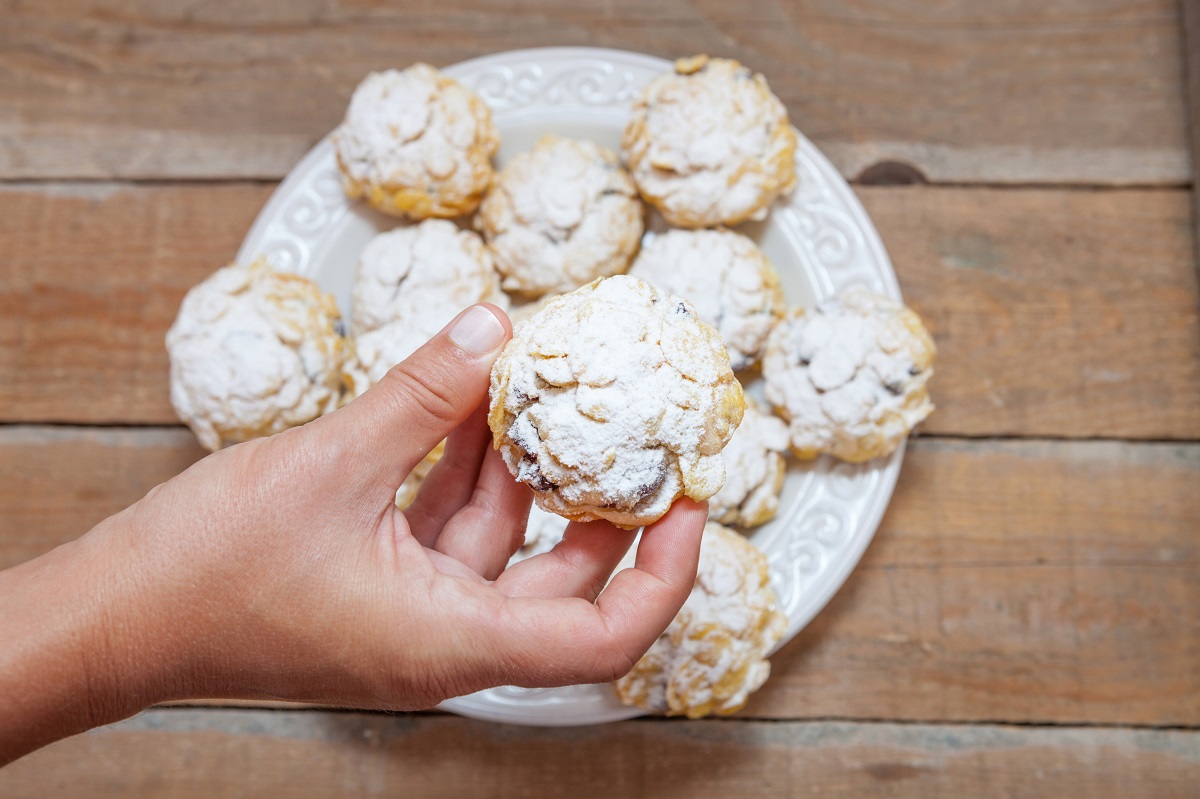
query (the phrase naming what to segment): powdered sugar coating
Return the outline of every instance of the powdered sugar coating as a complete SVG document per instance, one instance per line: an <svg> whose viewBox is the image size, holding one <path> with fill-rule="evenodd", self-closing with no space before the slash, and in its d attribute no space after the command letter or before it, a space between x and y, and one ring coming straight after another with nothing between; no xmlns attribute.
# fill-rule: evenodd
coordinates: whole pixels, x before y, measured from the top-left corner
<svg viewBox="0 0 1200 799"><path fill-rule="evenodd" d="M354 331L364 333L398 320L432 335L462 309L483 300L507 308L508 300L501 290L491 256L480 237L445 220L430 219L411 226L402 226L375 236L362 251L356 268L352 292L351 320Z"/></svg>
<svg viewBox="0 0 1200 799"><path fill-rule="evenodd" d="M231 266L222 268L189 291L165 340L171 363L171 402L180 418L192 429L203 446L213 452L228 444L272 434L305 423L336 407L341 393L344 344L340 315L335 300L307 278L272 271L263 259L246 268Z"/></svg>
<svg viewBox="0 0 1200 799"><path fill-rule="evenodd" d="M910 431L934 409L926 390L936 350L933 341L916 314L898 302L857 284L809 312L797 308L771 332L763 365L767 398L790 424L791 447L799 457L810 458L825 452L854 463L891 454Z"/></svg>
<svg viewBox="0 0 1200 799"><path fill-rule="evenodd" d="M492 175L491 158L500 146L489 107L473 92L427 64L417 63L402 71L392 70L369 74L355 90L342 125L332 135L345 190L350 197L365 197L372 206L386 213L418 219L430 217L453 217L474 211L489 186Z"/></svg>
<svg viewBox="0 0 1200 799"><path fill-rule="evenodd" d="M686 602L672 623L629 674L612 684L620 702L650 711L698 718L712 714L725 715L743 708L750 694L763 685L771 671L766 655L782 636L787 624L769 580L767 558L741 535L711 521L705 528L696 582Z"/></svg>
<svg viewBox="0 0 1200 799"><path fill-rule="evenodd" d="M693 306L634 277L620 275L598 280L571 293L548 301L543 309L519 327L492 369L489 425L512 474L532 488L539 507L577 521L604 519L630 529L657 521L680 495L705 500L720 489L724 477L720 454L741 419L744 405L741 387L733 375L727 354L717 332L697 319Z"/></svg>
<svg viewBox="0 0 1200 799"><path fill-rule="evenodd" d="M478 302L490 302L506 309L509 305L480 236L444 220L427 220L415 225L400 227L372 238L360 257L352 292L352 325L357 332L354 349L345 366L351 397L359 396L378 381L392 367L412 354L464 309Z"/></svg>
<svg viewBox="0 0 1200 799"><path fill-rule="evenodd" d="M788 444L788 427L782 420L761 410L756 403L748 401L743 420L723 452L727 480L721 490L710 499L709 517L720 523L748 528L763 524L775 516L779 506L779 498L785 476L786 466L782 452L786 451Z"/></svg>
<svg viewBox="0 0 1200 799"><path fill-rule="evenodd" d="M798 140L782 103L771 92L764 77L734 61L701 56L675 61L675 71L652 80L636 99L622 141L623 157L643 197L658 209L670 224L681 227L707 227L765 218L767 207L782 193L791 189L796 181L794 155Z"/></svg>
<svg viewBox="0 0 1200 799"><path fill-rule="evenodd" d="M735 371L747 369L758 361L767 336L784 311L785 303L778 273L762 251L750 238L728 230L675 230L655 235L639 255L629 272L669 292L691 301L703 321L717 328L725 342Z"/></svg>
<svg viewBox="0 0 1200 799"><path fill-rule="evenodd" d="M598 278L624 272L637 250L644 229L642 208L635 186L614 153L592 142L548 135L541 138L531 151L518 155L496 175L493 187L482 203L478 221L503 277L503 289L531 297L570 291Z"/></svg>

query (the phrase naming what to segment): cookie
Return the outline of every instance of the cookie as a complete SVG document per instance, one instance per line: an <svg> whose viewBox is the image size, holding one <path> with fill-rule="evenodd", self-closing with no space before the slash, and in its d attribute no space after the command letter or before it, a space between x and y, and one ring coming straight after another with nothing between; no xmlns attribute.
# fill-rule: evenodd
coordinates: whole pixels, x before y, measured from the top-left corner
<svg viewBox="0 0 1200 799"><path fill-rule="evenodd" d="M443 440L413 469L397 490L395 497L395 506L402 511L407 509L415 500L421 486L432 470L443 457L445 449L445 440Z"/></svg>
<svg viewBox="0 0 1200 799"><path fill-rule="evenodd" d="M336 407L340 399L345 348L344 329L335 300L303 276L274 272L263 258L246 268L235 266L223 267L188 292L165 341L170 358L170 400L180 419L190 427L204 447L212 452L226 445L268 435L305 423Z"/></svg>
<svg viewBox="0 0 1200 799"><path fill-rule="evenodd" d="M696 583L676 619L628 674L612 684L621 703L650 711L696 718L734 713L743 707L751 693L761 687L771 672L767 654L783 635L787 624L769 580L767 558L744 537L712 521L705 526Z"/></svg>
<svg viewBox="0 0 1200 799"><path fill-rule="evenodd" d="M357 331L352 354L347 358L346 369L349 398L359 396L443 328L462 310L478 302L490 302L507 309L508 300L499 287L499 280L480 237L445 220L427 220L417 225L402 227L376 236L365 248L358 264L352 291L352 327Z"/></svg>
<svg viewBox="0 0 1200 799"><path fill-rule="evenodd" d="M453 217L473 212L488 189L493 173L491 159L501 143L488 107L478 95L427 64L418 63L406 69L371 73L354 91L346 116L332 138L346 193L352 198L364 197L371 206L384 213L408 218Z"/></svg>
<svg viewBox="0 0 1200 799"><path fill-rule="evenodd" d="M926 390L936 352L934 342L916 314L897 301L858 285L810 310L797 309L777 325L769 337L763 365L767 399L789 423L791 446L797 456L808 459L824 452L853 463L891 454L910 431L934 409Z"/></svg>
<svg viewBox="0 0 1200 799"><path fill-rule="evenodd" d="M518 155L497 174L492 189L483 202L477 220L503 278L503 289L528 297L571 291L599 277L625 272L638 248L643 231L643 209L633 182L614 153L592 142L548 135L541 138L531 151Z"/></svg>
<svg viewBox="0 0 1200 799"><path fill-rule="evenodd" d="M768 333L786 309L778 272L758 246L746 236L724 229L709 230L671 230L654 236L639 254L629 273L692 302L702 320L716 328L726 343L735 372L747 369L758 361Z"/></svg>
<svg viewBox="0 0 1200 799"><path fill-rule="evenodd" d="M718 333L698 319L693 306L634 277L620 275L598 280L571 293L549 300L543 309L518 327L491 372L489 424L496 444L514 477L530 486L541 508L576 521L606 519L629 530L658 520L680 495L703 501L717 492L725 479L720 454L741 419L745 401Z"/></svg>
<svg viewBox="0 0 1200 799"><path fill-rule="evenodd" d="M780 419L761 410L755 402L748 401L742 422L722 453L725 464L726 480L720 491L710 499L709 518L723 524L749 528L765 523L774 517L779 508L779 499L787 466L782 453L788 448L788 428Z"/></svg>
<svg viewBox="0 0 1200 799"><path fill-rule="evenodd" d="M501 289L491 256L478 234L460 228L447 220L427 220L418 224L400 227L375 236L364 248L357 263L352 290L351 323L355 333L369 332L394 321L403 321L432 335L462 309L478 302L487 301L507 309L508 301Z"/></svg>
<svg viewBox="0 0 1200 799"><path fill-rule="evenodd" d="M765 218L769 204L796 184L794 159L797 137L782 103L770 90L764 77L734 61L700 56L675 61L675 71L652 80L635 101L621 142L624 160L644 200L656 207L670 224L679 227L709 227Z"/></svg>

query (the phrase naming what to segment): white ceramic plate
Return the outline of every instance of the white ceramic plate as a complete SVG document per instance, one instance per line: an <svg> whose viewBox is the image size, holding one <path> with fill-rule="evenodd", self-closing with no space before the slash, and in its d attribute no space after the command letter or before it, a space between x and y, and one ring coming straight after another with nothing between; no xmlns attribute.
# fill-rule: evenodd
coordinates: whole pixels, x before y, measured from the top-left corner
<svg viewBox="0 0 1200 799"><path fill-rule="evenodd" d="M500 53L451 66L444 71L478 92L490 105L503 142L499 163L528 148L544 133L587 138L617 150L633 95L652 78L672 68L666 60L623 51L583 48L545 48ZM780 646L795 636L833 596L860 558L877 527L893 491L904 448L891 457L862 465L843 464L824 458L810 464L791 463L777 520L754 531L752 539L769 557L773 582L790 623ZM809 305L857 282L899 299L899 289L891 264L870 220L844 180L812 144L801 135L796 155L799 184L793 195L778 202L765 222L742 225L737 229L755 239L779 269L789 304ZM331 143L326 138L303 158L269 200L245 239L236 259L244 265L265 254L278 269L308 275L334 294L347 313L353 271L359 253L372 236L398 223L344 197ZM589 685L555 689L498 688L444 702L442 708L470 717L513 723L552 726L602 723L642 715L639 710L619 704L608 685Z"/></svg>

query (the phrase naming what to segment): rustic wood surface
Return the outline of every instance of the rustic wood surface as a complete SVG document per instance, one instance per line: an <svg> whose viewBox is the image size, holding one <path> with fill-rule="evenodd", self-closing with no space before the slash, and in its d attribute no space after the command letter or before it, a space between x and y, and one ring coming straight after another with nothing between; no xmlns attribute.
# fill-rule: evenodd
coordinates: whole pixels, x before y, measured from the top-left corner
<svg viewBox="0 0 1200 799"><path fill-rule="evenodd" d="M0 771L0 796L580 796L1196 796L1200 775L1200 310L1188 117L1197 120L1200 6L1174 0L1000 0L996 2L613 0L597 5L558 0L409 2L306 0L211 5L175 0L45 0L0 3L0 569L76 537L203 455L168 406L164 336L185 290L230 258L278 179L339 120L350 90L366 71L424 59L439 66L499 50L548 45L605 45L671 57L698 51L734 56L765 72L800 127L855 184L895 263L906 299L927 319L941 349L932 392L939 408L910 448L893 502L861 565L819 617L773 659L773 678L737 717L711 721L643 720L583 730L517 729L436 714L396 715L252 707L164 708L53 746Z"/></svg>
<svg viewBox="0 0 1200 799"><path fill-rule="evenodd" d="M908 301L927 319L939 344L939 367L932 386L940 409L924 427L928 433L971 436L1010 435L1184 439L1200 437L1200 293L1194 266L1188 192L1180 190L1080 190L919 187L863 187L858 191L886 242ZM163 338L187 289L232 257L272 186L237 183L209 185L16 185L0 192L0 251L7 253L8 273L0 283L0 409L11 421L122 424L175 423L168 399L168 370Z"/></svg>
<svg viewBox="0 0 1200 799"><path fill-rule="evenodd" d="M1200 734L1171 730L872 724L863 723L706 721L687 723L641 721L588 729L538 729L507 727L448 717L250 710L228 711L176 709L151 711L127 723L56 744L0 772L0 790L7 799L40 799L51 792L83 798L169 795L180 798L283 796L299 798L332 796L525 797L533 796L694 798L827 796L854 799L864 796L925 799L989 795L1076 797L1194 797L1200 774Z"/></svg>
<svg viewBox="0 0 1200 799"><path fill-rule="evenodd" d="M0 178L278 178L339 121L348 94L366 72L420 59L441 66L499 50L556 45L617 47L672 58L700 51L732 55L766 74L799 125L852 178L880 161L904 162L932 182L1187 184L1190 180L1183 117L1177 0L1002 0L985 4L964 0L922 4L867 0L855 1L612 0L593 4L549 0L496 4L488 0L406 3L275 0L243 4L45 0L9 4L0 38Z"/></svg>

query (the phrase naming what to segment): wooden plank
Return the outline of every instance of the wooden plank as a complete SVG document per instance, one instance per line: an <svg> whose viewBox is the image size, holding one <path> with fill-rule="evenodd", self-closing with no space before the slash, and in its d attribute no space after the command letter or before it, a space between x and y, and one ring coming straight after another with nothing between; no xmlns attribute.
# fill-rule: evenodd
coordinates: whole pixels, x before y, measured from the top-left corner
<svg viewBox="0 0 1200 799"><path fill-rule="evenodd" d="M932 391L939 408L925 427L936 434L1200 439L1200 294L1193 262L1188 192L1151 190L1093 191L875 187L859 190L893 257L906 297L925 316L941 349ZM0 192L0 249L8 259L0 277L0 421L158 424L175 422L168 400L166 354L162 342L185 290L231 257L270 189L261 184L157 185L14 186Z"/></svg>
<svg viewBox="0 0 1200 799"><path fill-rule="evenodd" d="M567 796L578 797L852 797L884 795L895 798L1066 796L1077 797L1192 797L1200 774L1200 732L1172 730L928 726L895 724L637 721L583 729L540 729L495 725L451 717L389 716L355 713L172 709L149 712L129 721L53 745L0 771L0 793L13 799L69 793L81 798L140 796L216 799L257 796L320 797L330 796L489 797Z"/></svg>
<svg viewBox="0 0 1200 799"><path fill-rule="evenodd" d="M1193 229L1197 239L1197 268L1200 269L1200 202L1196 201L1195 191L1200 182L1197 178L1197 173L1200 168L1200 4L1192 0L1181 0L1181 39L1183 47L1185 94L1185 120L1189 138L1192 172L1194 224Z"/></svg>
<svg viewBox="0 0 1200 799"><path fill-rule="evenodd" d="M938 409L924 426L927 432L952 435L1200 439L1200 304L1187 193L1155 191L1025 191L982 189L893 188L859 191L891 255L906 298L932 326L940 353L931 390Z"/></svg>
<svg viewBox="0 0 1200 799"><path fill-rule="evenodd" d="M443 65L498 51L533 46L594 45L641 51L670 58L702 51L736 57L765 73L800 127L852 178L880 163L905 163L933 182L1148 184L1184 185L1190 181L1182 108L1178 6L1174 0L1004 0L985 4L955 0L924 6L875 0L847 4L831 0L721 2L717 0L613 0L599 5L536 0L498 7L484 0L392 5L369 1L335 4L319 0L197 5L186 0L131 4L100 0L9 4L0 36L0 179L280 177L340 119L351 91L367 71L422 61Z"/></svg>
<svg viewBox="0 0 1200 799"><path fill-rule="evenodd" d="M1200 493L1200 445L1022 441L999 442L917 439L912 445L891 507L863 563L827 609L774 659L774 676L743 714L763 718L882 718L935 721L981 720L1200 725ZM201 455L183 430L94 430L0 427L0 568L22 561L76 536Z"/></svg>

